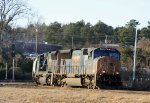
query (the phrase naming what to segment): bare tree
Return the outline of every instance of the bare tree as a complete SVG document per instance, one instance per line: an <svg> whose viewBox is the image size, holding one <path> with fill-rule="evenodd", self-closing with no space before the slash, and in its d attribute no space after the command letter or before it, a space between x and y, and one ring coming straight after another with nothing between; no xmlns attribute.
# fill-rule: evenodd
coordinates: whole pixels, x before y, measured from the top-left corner
<svg viewBox="0 0 150 103"><path fill-rule="evenodd" d="M23 0L0 0L0 28L1 40L3 40L3 33L5 30L5 28L16 20L18 19L25 14L26 14L29 9L26 4Z"/></svg>
<svg viewBox="0 0 150 103"><path fill-rule="evenodd" d="M38 42L43 41L44 41L45 37L45 35L47 27L45 23L43 21L43 17L38 15L38 13L33 14L35 15L32 14L32 18L31 16L28 20L28 26L27 30L28 34L27 32L28 36L30 36L30 39L35 40L37 36Z"/></svg>

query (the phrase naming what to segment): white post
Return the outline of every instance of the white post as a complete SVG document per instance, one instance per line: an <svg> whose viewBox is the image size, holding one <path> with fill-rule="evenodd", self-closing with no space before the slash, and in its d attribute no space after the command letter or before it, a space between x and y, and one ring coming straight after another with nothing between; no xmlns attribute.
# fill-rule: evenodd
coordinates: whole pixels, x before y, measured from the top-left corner
<svg viewBox="0 0 150 103"><path fill-rule="evenodd" d="M107 47L107 34L105 39L106 49Z"/></svg>
<svg viewBox="0 0 150 103"><path fill-rule="evenodd" d="M135 79L135 74L136 62L136 52L137 40L137 25L136 28L136 32L135 37L134 50L134 59L133 72L133 82Z"/></svg>

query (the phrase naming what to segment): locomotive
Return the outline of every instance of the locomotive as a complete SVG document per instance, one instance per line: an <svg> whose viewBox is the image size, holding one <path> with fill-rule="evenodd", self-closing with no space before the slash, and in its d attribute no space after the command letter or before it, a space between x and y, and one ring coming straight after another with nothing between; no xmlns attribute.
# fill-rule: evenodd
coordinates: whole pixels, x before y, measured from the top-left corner
<svg viewBox="0 0 150 103"><path fill-rule="evenodd" d="M54 51L42 54L37 56L33 63L33 67L32 74L34 79L37 84L47 85L58 86L80 86L90 88L101 88L102 86L109 85L122 85L120 73L120 53L117 49L111 48L84 48L80 49L76 49L74 50L72 49L66 50L62 50Z"/></svg>

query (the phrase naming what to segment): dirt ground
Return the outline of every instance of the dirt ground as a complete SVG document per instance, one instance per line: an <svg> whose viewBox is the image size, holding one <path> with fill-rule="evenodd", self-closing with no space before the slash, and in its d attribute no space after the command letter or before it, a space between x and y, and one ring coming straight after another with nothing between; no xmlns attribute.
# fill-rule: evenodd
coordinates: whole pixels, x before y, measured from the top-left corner
<svg viewBox="0 0 150 103"><path fill-rule="evenodd" d="M0 103L150 103L150 92L140 91L136 91L118 90L106 90L102 89L100 90L96 89L94 90L90 89L76 88L70 88L50 87L46 88L38 87L29 87L31 88L23 87L10 87L2 86L4 87L0 87Z"/></svg>

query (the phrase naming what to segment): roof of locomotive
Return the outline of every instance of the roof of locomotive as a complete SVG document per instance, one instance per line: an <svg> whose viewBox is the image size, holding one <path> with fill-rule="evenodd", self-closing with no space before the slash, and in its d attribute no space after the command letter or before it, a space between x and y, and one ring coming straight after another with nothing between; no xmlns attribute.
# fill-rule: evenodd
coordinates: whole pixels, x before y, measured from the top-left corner
<svg viewBox="0 0 150 103"><path fill-rule="evenodd" d="M93 50L99 49L103 51L110 51L119 52L117 49L113 48L103 48L99 47L101 48L94 48Z"/></svg>

